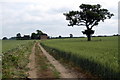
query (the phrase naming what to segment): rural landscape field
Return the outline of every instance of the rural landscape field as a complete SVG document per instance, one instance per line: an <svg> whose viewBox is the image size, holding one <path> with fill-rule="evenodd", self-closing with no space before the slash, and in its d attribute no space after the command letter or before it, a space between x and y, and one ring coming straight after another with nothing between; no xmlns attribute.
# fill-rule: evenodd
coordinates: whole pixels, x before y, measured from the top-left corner
<svg viewBox="0 0 120 80"><path fill-rule="evenodd" d="M0 79L7 80L11 79L19 80L23 79L24 80L41 80L45 79L50 80L62 79L79 80L120 80L120 59L119 50L120 48L119 43L120 35L119 30L120 6L120 2L117 0L113 1L105 0L104 1L98 0L68 0L70 1L64 0L24 0L2 0L0 3L0 16L1 14L0 25L1 30L0 37Z"/></svg>
<svg viewBox="0 0 120 80"><path fill-rule="evenodd" d="M118 75L119 71L118 56L118 37L97 37L93 38L93 41L89 42L88 43L85 39L85 38L68 39L66 39L50 40L42 42L43 46L47 49L49 50L47 51L52 51L50 52L54 54L52 55L56 57L60 57L64 58L69 61L73 61L76 65L81 66L81 67L101 76L105 76L110 77Z"/></svg>
<svg viewBox="0 0 120 80"><path fill-rule="evenodd" d="M28 77L28 74L25 73L30 70L29 69L27 66L27 65L30 61L29 62L29 57L31 53L33 45L37 42L43 46L49 53L51 55L55 57L59 62L60 58L64 60L62 61L73 62L73 66L74 65L81 68L86 71L91 73L91 74L99 76L101 78L116 78L119 76L119 72L118 57L118 38L117 36L111 37L93 37L91 42L86 41L86 38L75 38L57 39L51 39L43 41L25 40L3 40L2 42L3 64L3 75L2 73L3 78L14 78L14 77L18 78L22 77L23 78ZM56 75L58 76L58 74L56 71ZM37 57L38 59L42 57ZM38 54L41 52L36 53ZM40 64L39 67L41 66ZM37 49L37 47L35 48ZM37 52L37 50L35 51Z"/></svg>
<svg viewBox="0 0 120 80"><path fill-rule="evenodd" d="M2 41L2 51L3 55L2 60L2 78L14 78L16 75L16 79L18 77L22 77L26 76L25 70L28 68L25 68L28 62L28 57L31 52L31 49L33 45L33 41L23 41L9 40L5 40L7 41Z"/></svg>
<svg viewBox="0 0 120 80"><path fill-rule="evenodd" d="M47 58L42 55L40 55L41 51L37 45L34 45L36 42L38 40L33 41L35 40L3 40L2 43L2 47L3 45L2 50L3 55L2 60L2 77L3 79L18 78L16 79L22 78L27 79L27 78L30 74L29 70L30 71L31 71L30 69L31 67L28 67L28 64L30 65L31 66L34 64L29 64L30 63L33 61L30 59L29 58L33 52L31 51L33 51L32 48L34 46L35 47L34 51L35 49L35 54L34 52L35 57L35 61L34 63L36 62L37 65L35 65L38 71L37 72L39 73L36 74L41 76L37 77L32 77L35 78L48 78L46 77L50 78L52 75L52 78L55 78L59 76L59 73L55 70L53 66L49 64L48 63ZM50 67L52 68L52 72L48 71L46 71L51 73L49 75L44 71L49 70L49 66ZM39 74L40 73L42 73L42 76ZM32 71L33 75L34 74L33 72L35 71ZM49 76L45 76L45 74L47 75Z"/></svg>

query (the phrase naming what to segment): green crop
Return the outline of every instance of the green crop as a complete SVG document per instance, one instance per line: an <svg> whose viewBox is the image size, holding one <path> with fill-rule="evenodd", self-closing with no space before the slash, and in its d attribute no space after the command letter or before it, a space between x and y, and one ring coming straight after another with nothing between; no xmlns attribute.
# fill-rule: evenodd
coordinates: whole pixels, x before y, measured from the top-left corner
<svg viewBox="0 0 120 80"><path fill-rule="evenodd" d="M93 73L103 77L118 77L119 70L118 59L118 37L94 37L92 41L86 41L86 38L80 38L58 39L47 40L42 42L41 44L51 53L52 53L53 56L60 57L64 58L70 61L72 61L77 65L83 67L83 69L85 69Z"/></svg>
<svg viewBox="0 0 120 80"><path fill-rule="evenodd" d="M33 40L2 40L2 52L6 52L11 50L21 45L29 42Z"/></svg>

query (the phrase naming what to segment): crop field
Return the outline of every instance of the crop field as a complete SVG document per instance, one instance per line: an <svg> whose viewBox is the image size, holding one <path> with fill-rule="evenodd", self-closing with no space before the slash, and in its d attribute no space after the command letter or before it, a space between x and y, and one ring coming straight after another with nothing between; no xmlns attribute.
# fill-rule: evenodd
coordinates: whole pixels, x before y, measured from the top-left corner
<svg viewBox="0 0 120 80"><path fill-rule="evenodd" d="M79 66L88 71L94 74L96 74L101 77L113 78L118 77L120 72L119 68L118 59L118 37L94 37L93 36L92 41L86 41L86 38L77 38L61 39L54 39L50 40L42 41L41 45L54 56L57 58L60 57L64 58L66 60L71 61L75 63L75 65Z"/></svg>
<svg viewBox="0 0 120 80"><path fill-rule="evenodd" d="M28 76L27 74L26 76L26 71L28 71L28 68L26 66L29 62L29 55L31 54L31 50L33 46L34 42L35 41L25 40L3 40L2 43L2 51L3 55L2 60L2 78L24 78Z"/></svg>
<svg viewBox="0 0 120 80"><path fill-rule="evenodd" d="M2 52L6 52L16 48L17 47L21 45L32 41L28 40L3 40L2 43Z"/></svg>

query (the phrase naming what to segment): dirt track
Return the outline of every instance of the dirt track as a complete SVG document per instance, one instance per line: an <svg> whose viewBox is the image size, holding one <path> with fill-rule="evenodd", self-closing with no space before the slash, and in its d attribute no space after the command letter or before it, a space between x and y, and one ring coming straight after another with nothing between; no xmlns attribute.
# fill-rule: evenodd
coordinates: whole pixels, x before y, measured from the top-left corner
<svg viewBox="0 0 120 80"><path fill-rule="evenodd" d="M37 75L36 71L37 71L35 67L36 66L35 61L35 43L32 49L32 52L29 58L30 62L28 65L28 66L30 69L29 73L28 71L29 77L27 78L38 78Z"/></svg>
<svg viewBox="0 0 120 80"><path fill-rule="evenodd" d="M44 55L45 55L52 65L54 65L54 66L58 72L60 72L61 79L62 78L77 78L77 76L73 73L72 73L68 70L61 64L53 57L47 52L46 51L41 45L39 45Z"/></svg>
<svg viewBox="0 0 120 80"><path fill-rule="evenodd" d="M42 54L46 56L46 57L50 63L51 64L53 65L58 72L60 72L60 78L83 78L84 77L83 74L79 73L77 73L73 71L70 69L65 68L63 65L52 56L38 43L35 43L32 49L32 53L31 53L29 58L30 62L28 65L28 66L30 69L30 71L28 71L29 76L27 77L30 78L39 78L37 75L37 71L35 59L35 45L37 44L40 48L42 52Z"/></svg>

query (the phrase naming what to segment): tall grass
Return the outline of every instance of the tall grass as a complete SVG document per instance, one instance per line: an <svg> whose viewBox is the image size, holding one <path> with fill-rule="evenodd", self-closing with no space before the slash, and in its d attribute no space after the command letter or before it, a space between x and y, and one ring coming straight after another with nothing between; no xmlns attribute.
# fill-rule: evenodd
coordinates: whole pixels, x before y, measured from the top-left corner
<svg viewBox="0 0 120 80"><path fill-rule="evenodd" d="M78 66L79 66L88 71L94 74L96 74L101 77L108 78L115 78L119 77L119 72L118 57L118 37L96 37L98 38L93 38L93 41L89 42L84 39L86 38L68 39L63 39L51 40L43 41L41 44L54 56L58 58L62 57L63 58L69 61L75 62L74 63Z"/></svg>

